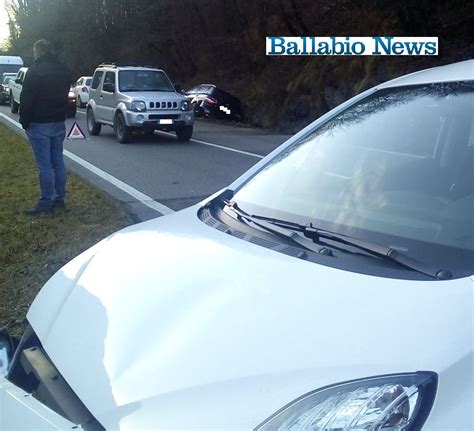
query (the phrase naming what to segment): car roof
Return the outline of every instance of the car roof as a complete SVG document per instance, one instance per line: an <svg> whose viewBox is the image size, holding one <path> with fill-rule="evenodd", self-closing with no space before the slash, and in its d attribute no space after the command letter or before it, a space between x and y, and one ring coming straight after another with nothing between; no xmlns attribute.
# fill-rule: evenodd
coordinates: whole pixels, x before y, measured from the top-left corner
<svg viewBox="0 0 474 431"><path fill-rule="evenodd" d="M474 80L474 59L469 60L423 70L399 77L377 86L378 89L396 87L445 82L466 81Z"/></svg>
<svg viewBox="0 0 474 431"><path fill-rule="evenodd" d="M9 64L18 65L22 66L24 63L21 57L19 56L2 56L4 55L0 56L0 64Z"/></svg>
<svg viewBox="0 0 474 431"><path fill-rule="evenodd" d="M192 90L202 87L210 87L215 88L217 87L213 84L198 84L193 86L192 85L191 90Z"/></svg>

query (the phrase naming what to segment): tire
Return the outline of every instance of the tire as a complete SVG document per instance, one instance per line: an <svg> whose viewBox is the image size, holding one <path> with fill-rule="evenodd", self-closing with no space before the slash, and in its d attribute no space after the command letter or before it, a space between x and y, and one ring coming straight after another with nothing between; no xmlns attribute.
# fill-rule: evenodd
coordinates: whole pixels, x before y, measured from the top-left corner
<svg viewBox="0 0 474 431"><path fill-rule="evenodd" d="M85 105L81 102L83 101L81 99L79 95L76 100L76 104L77 108L81 108Z"/></svg>
<svg viewBox="0 0 474 431"><path fill-rule="evenodd" d="M203 117L204 115L204 108L202 106L196 105L193 108L193 109L195 113L196 117Z"/></svg>
<svg viewBox="0 0 474 431"><path fill-rule="evenodd" d="M193 132L193 126L185 126L181 128L176 130L177 139L180 141L188 141L191 139Z"/></svg>
<svg viewBox="0 0 474 431"><path fill-rule="evenodd" d="M72 110L72 108L67 111L67 117L69 118L73 118L75 117L77 112L77 108L75 106Z"/></svg>
<svg viewBox="0 0 474 431"><path fill-rule="evenodd" d="M131 142L132 138L132 132L131 128L127 126L123 114L119 113L115 115L113 128L115 135L118 142L123 144Z"/></svg>
<svg viewBox="0 0 474 431"><path fill-rule="evenodd" d="M12 94L10 98L10 104L11 112L14 113L18 113L19 109L19 104L15 102L15 101Z"/></svg>
<svg viewBox="0 0 474 431"><path fill-rule="evenodd" d="M87 110L87 128L90 135L95 136L99 135L101 131L102 124L101 123L97 123L95 120L94 114L91 108Z"/></svg>

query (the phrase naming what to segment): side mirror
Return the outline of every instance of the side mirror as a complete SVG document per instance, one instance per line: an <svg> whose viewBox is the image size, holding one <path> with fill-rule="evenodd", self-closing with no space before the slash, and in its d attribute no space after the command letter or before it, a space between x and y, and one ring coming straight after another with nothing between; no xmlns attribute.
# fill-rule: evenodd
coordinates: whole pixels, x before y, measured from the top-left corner
<svg viewBox="0 0 474 431"><path fill-rule="evenodd" d="M173 85L175 89L176 92L182 94L184 94L184 92L182 88L179 84L174 83Z"/></svg>
<svg viewBox="0 0 474 431"><path fill-rule="evenodd" d="M22 84L23 81L21 80L23 79L17 78L15 79L15 83L20 84Z"/></svg>
<svg viewBox="0 0 474 431"><path fill-rule="evenodd" d="M103 91L110 92L110 93L114 93L115 91L115 85L112 83L104 83L103 86Z"/></svg>

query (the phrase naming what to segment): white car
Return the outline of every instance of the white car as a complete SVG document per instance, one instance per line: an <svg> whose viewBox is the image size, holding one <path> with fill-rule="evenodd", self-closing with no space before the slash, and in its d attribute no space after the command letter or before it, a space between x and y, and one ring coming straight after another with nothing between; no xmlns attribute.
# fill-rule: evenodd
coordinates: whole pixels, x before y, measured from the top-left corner
<svg viewBox="0 0 474 431"><path fill-rule="evenodd" d="M70 262L46 283L27 314L29 326L9 367L8 380L3 381L1 429L21 429L26 417L34 430L80 423L85 430L106 430L405 431L473 431L474 181L474 60L411 74L377 86L339 106L301 131L226 188L199 205L116 232ZM58 412L57 421L45 414L43 404ZM6 359L8 344L4 343L3 354Z"/></svg>
<svg viewBox="0 0 474 431"><path fill-rule="evenodd" d="M92 80L92 76L81 76L78 80L73 86L74 90L73 90L76 96L77 106L80 107L85 107L89 99L90 88Z"/></svg>
<svg viewBox="0 0 474 431"><path fill-rule="evenodd" d="M20 98L22 90L22 86L28 69L27 67L21 67L17 73L16 78L9 82L10 102L11 112L14 113L18 113L20 106Z"/></svg>

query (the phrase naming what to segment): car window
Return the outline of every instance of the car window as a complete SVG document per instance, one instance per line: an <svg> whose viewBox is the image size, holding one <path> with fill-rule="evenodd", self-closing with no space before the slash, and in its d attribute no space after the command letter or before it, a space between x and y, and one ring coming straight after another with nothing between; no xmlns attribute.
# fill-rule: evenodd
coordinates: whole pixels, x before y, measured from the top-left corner
<svg viewBox="0 0 474 431"><path fill-rule="evenodd" d="M105 84L111 84L115 85L115 73L113 72L106 72L103 85L102 88L103 88Z"/></svg>
<svg viewBox="0 0 474 431"><path fill-rule="evenodd" d="M219 100L222 100L227 102L231 99L233 99L233 97L228 93L224 91L217 88L213 88L210 94L215 98Z"/></svg>
<svg viewBox="0 0 474 431"><path fill-rule="evenodd" d="M99 85L101 80L104 73L103 71L96 71L93 77L92 83L91 86L92 89L97 89Z"/></svg>
<svg viewBox="0 0 474 431"><path fill-rule="evenodd" d="M87 86L90 86L92 81L92 78L87 78L85 82L86 87Z"/></svg>
<svg viewBox="0 0 474 431"><path fill-rule="evenodd" d="M200 90L200 93L204 94L208 94L208 95L212 94L212 93L215 88L215 87L207 85L208 86L202 86Z"/></svg>
<svg viewBox="0 0 474 431"><path fill-rule="evenodd" d="M379 91L357 103L316 129L284 152L238 191L234 198L249 213L288 219L301 223L310 223L323 228L402 250L423 262L430 260L435 267L444 267L444 259L456 259L456 264L474 265L474 148L472 144L474 130L474 85L466 83L450 83Z"/></svg>
<svg viewBox="0 0 474 431"><path fill-rule="evenodd" d="M151 91L174 92L175 90L168 78L162 71L154 70L123 70L119 72L119 85L120 91L126 92L137 91Z"/></svg>

